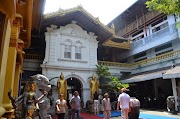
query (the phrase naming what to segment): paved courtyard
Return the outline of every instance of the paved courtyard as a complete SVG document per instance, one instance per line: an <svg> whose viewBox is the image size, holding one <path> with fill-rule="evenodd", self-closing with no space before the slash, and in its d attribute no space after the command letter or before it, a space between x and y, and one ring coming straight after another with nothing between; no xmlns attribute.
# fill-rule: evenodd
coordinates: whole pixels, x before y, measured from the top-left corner
<svg viewBox="0 0 180 119"><path fill-rule="evenodd" d="M164 119L163 117L170 117L167 119L180 119L180 114L174 115L170 114L165 111L153 111L145 110L141 110L141 114L144 114L158 116L164 116L161 118ZM147 117L143 118L139 118L142 119L159 119L157 118L150 118ZM112 117L114 118L110 118L113 119L121 119L121 117Z"/></svg>

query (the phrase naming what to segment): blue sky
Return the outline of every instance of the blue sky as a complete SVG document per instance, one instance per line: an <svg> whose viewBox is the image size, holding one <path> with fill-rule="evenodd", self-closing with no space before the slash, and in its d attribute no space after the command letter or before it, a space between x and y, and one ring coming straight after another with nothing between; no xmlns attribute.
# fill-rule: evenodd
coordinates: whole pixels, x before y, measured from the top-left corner
<svg viewBox="0 0 180 119"><path fill-rule="evenodd" d="M45 10L44 12L45 14L48 13L56 11L60 8L63 9L67 9L75 7L79 5L82 5L85 10L86 10L95 17L99 17L100 21L104 24L106 25L107 24L112 20L126 9L136 1L138 0L46 0Z"/></svg>

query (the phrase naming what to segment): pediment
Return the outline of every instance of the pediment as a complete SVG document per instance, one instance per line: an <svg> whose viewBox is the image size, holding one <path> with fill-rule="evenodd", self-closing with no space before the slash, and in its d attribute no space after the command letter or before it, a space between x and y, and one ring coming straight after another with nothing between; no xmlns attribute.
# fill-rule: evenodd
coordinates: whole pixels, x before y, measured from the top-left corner
<svg viewBox="0 0 180 119"><path fill-rule="evenodd" d="M47 30L47 32L57 34L61 34L69 36L78 37L85 38L89 38L93 36L96 40L97 36L94 36L94 33L89 32L89 33L81 28L79 25L77 25L75 21L72 21L72 23L68 24L65 26L60 26L59 30L56 25L51 25L51 26L46 28Z"/></svg>

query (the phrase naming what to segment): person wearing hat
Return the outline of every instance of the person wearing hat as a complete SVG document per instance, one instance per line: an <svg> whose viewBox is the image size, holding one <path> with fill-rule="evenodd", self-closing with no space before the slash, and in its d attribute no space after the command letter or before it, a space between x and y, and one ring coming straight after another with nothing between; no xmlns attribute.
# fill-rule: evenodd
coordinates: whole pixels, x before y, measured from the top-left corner
<svg viewBox="0 0 180 119"><path fill-rule="evenodd" d="M127 94L126 93L127 89L126 88L122 88L121 91L123 92L119 95L118 100L117 109L118 111L120 106L121 110L121 115L122 119L128 119L128 114L130 111L130 96Z"/></svg>
<svg viewBox="0 0 180 119"><path fill-rule="evenodd" d="M105 93L104 96L105 97L102 102L102 110L104 115L104 119L110 119L111 115L111 105L109 95L108 93Z"/></svg>

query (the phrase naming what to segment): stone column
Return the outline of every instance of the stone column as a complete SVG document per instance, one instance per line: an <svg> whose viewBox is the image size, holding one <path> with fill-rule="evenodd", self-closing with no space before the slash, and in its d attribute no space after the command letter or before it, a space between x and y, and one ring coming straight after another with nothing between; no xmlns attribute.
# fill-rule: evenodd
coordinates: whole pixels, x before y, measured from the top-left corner
<svg viewBox="0 0 180 119"><path fill-rule="evenodd" d="M178 111L178 105L177 98L178 100L177 96L176 83L176 79L171 79L172 85L173 95L175 98L175 110Z"/></svg>
<svg viewBox="0 0 180 119"><path fill-rule="evenodd" d="M8 112L14 112L10 110L13 108L12 107L11 101L10 100L7 94L8 94L9 89L12 89L13 91L14 79L16 63L17 56L18 42L20 31L20 23L21 23L19 18L17 18L14 22L13 20L13 24L11 29L11 33L9 45L8 55L6 69L5 80L4 84L3 99L2 103L3 106L6 110Z"/></svg>
<svg viewBox="0 0 180 119"><path fill-rule="evenodd" d="M15 72L14 80L13 91L13 96L18 97L18 96L19 82L21 69L21 65L17 64L16 63Z"/></svg>
<svg viewBox="0 0 180 119"><path fill-rule="evenodd" d="M84 88L82 89L83 93L83 98L84 106L86 106L86 103L89 99L90 101L90 88Z"/></svg>
<svg viewBox="0 0 180 119"><path fill-rule="evenodd" d="M3 95L3 107L7 110L5 111L10 111L12 109L12 105L10 100L7 94L8 94L9 89L13 89L14 81L15 70L16 62L16 58L17 54L16 47L9 47L8 55L7 66L6 70L5 85Z"/></svg>

